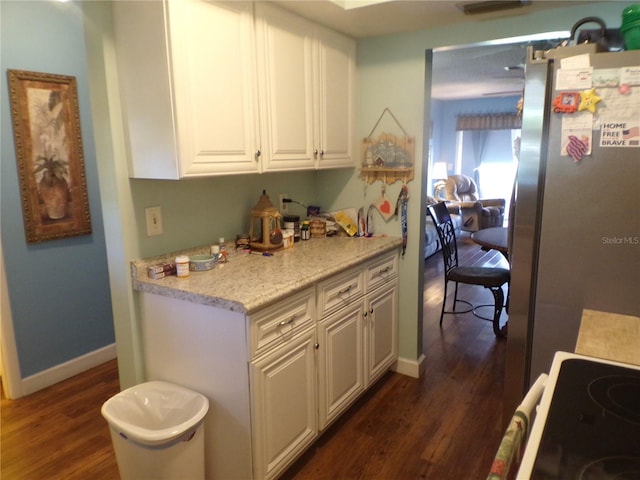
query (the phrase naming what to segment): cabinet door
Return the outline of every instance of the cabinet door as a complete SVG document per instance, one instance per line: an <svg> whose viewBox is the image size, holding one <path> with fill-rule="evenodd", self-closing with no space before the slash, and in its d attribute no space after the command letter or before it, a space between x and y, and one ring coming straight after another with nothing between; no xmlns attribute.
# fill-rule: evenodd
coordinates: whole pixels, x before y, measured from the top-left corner
<svg viewBox="0 0 640 480"><path fill-rule="evenodd" d="M283 170L310 169L314 167L313 143L314 108L313 103L313 68L314 26L304 19L272 6L267 2L257 2L255 6L260 100L262 165L263 170Z"/></svg>
<svg viewBox="0 0 640 480"><path fill-rule="evenodd" d="M255 56L253 25L253 9L251 2L208 2L201 0L182 0L178 2L168 2L171 52L173 63L171 74L173 82L180 171L181 177L188 177L229 173L257 172L259 168L256 152L258 144L257 131ZM146 82L155 81L147 77Z"/></svg>
<svg viewBox="0 0 640 480"><path fill-rule="evenodd" d="M397 358L398 305L398 294L397 281L393 281L367 295L365 325L367 353L366 384L368 386L385 372Z"/></svg>
<svg viewBox="0 0 640 480"><path fill-rule="evenodd" d="M121 104L126 135L130 175L135 178L174 179L179 178L177 158L177 141L173 113L172 83L169 74L171 66L167 50L168 34L165 22L165 12L163 2L112 2L115 46Z"/></svg>
<svg viewBox="0 0 640 480"><path fill-rule="evenodd" d="M363 316L364 300L360 299L351 305L320 321L318 325L319 360L319 397L320 429L324 428L348 407L359 395L364 389L364 351Z"/></svg>
<svg viewBox="0 0 640 480"><path fill-rule="evenodd" d="M355 117L355 43L352 39L326 29L318 28L319 47L318 52L318 68L319 138L320 142L316 147L319 151L317 168L327 168L343 166L348 167L355 166L353 147L353 141Z"/></svg>
<svg viewBox="0 0 640 480"><path fill-rule="evenodd" d="M300 453L316 438L318 430L317 423L317 397L315 363L315 329L309 329L251 363L253 436L254 458L254 477L270 479L276 476Z"/></svg>

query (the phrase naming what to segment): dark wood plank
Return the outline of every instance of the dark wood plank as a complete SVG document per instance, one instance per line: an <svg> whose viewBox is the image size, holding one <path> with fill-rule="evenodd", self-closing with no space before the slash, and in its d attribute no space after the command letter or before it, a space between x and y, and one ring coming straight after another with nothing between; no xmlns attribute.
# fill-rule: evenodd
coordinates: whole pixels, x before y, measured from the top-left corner
<svg viewBox="0 0 640 480"><path fill-rule="evenodd" d="M118 472L107 423L100 414L100 408L107 399L119 392L117 362L113 360L51 387L16 400L9 400L2 396L1 405L1 470L2 478L17 480L63 479L67 480L102 479L119 479Z"/></svg>

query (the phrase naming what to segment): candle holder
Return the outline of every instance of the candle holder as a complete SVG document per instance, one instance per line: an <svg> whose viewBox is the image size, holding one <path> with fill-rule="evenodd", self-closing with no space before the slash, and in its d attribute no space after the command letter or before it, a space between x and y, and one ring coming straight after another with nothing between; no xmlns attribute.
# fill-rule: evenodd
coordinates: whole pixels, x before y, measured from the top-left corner
<svg viewBox="0 0 640 480"><path fill-rule="evenodd" d="M276 250L282 247L283 237L280 227L280 212L274 207L264 189L259 200L251 211L249 236L250 238L250 246L251 250L264 251Z"/></svg>

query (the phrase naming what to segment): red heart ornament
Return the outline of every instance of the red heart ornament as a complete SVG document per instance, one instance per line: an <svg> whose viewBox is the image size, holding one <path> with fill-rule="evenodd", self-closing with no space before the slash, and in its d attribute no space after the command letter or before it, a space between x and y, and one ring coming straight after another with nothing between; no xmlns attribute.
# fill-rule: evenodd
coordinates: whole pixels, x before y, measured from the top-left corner
<svg viewBox="0 0 640 480"><path fill-rule="evenodd" d="M385 200L380 206L379 208L381 212L387 214L391 212L391 205L389 201L387 200Z"/></svg>

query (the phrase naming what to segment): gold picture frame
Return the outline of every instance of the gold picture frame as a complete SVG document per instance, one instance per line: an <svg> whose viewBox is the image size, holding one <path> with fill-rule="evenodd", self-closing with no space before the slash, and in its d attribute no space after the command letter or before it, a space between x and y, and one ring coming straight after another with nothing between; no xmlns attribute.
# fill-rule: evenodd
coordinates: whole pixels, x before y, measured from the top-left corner
<svg viewBox="0 0 640 480"><path fill-rule="evenodd" d="M92 232L85 174L76 79L71 76L8 69L9 92L25 231L27 243L35 243L62 238L88 234Z"/></svg>

